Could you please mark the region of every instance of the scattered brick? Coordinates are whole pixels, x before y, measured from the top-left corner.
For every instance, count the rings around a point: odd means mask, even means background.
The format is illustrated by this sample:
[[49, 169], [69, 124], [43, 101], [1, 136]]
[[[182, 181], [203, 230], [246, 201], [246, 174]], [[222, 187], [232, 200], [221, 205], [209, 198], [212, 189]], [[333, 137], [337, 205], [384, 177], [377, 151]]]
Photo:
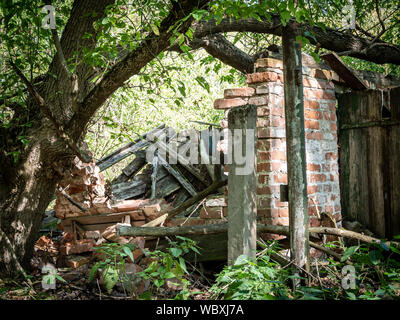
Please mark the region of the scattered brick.
[[255, 89], [250, 87], [245, 87], [247, 88], [242, 88], [226, 89], [224, 92], [224, 98], [228, 98], [245, 97], [250, 97], [255, 94]]
[[214, 108], [217, 109], [231, 109], [229, 108], [245, 105], [247, 104], [247, 101], [241, 98], [234, 98], [230, 99], [218, 99], [214, 101]]

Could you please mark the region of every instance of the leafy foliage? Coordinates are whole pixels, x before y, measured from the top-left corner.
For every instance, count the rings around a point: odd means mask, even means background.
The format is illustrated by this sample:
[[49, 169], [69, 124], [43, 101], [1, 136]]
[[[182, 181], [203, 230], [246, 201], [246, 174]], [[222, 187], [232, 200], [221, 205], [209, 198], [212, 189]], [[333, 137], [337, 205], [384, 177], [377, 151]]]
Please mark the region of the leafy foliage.
[[113, 288], [120, 280], [124, 273], [125, 259], [128, 256], [133, 262], [134, 260], [132, 252], [136, 247], [132, 244], [127, 244], [121, 245], [117, 243], [106, 243], [101, 245], [94, 248], [97, 254], [102, 257], [101, 261], [95, 263], [90, 272], [88, 281], [90, 282], [94, 280], [99, 270], [101, 270], [101, 274], [103, 278], [107, 291], [111, 292]]
[[[246, 256], [239, 256], [234, 265], [225, 267], [218, 275], [215, 283], [210, 290], [213, 298], [234, 299], [240, 300], [244, 299], [281, 300], [291, 299], [312, 300], [334, 299], [363, 300], [400, 299], [400, 252], [397, 245], [388, 246], [384, 242], [379, 244], [364, 244], [357, 246], [351, 246], [346, 249], [340, 262], [328, 259], [329, 265], [322, 262], [316, 262], [310, 274], [311, 280], [309, 286], [302, 286], [293, 290], [291, 281], [293, 277], [289, 268], [281, 266], [271, 258], [271, 254], [277, 254], [279, 248], [273, 242], [254, 262], [248, 260]], [[340, 271], [348, 264], [354, 265], [356, 288], [345, 290], [342, 285], [343, 276]], [[336, 245], [330, 243], [331, 247]]]
[[194, 241], [185, 237], [177, 236], [175, 237], [181, 241], [170, 241], [170, 247], [165, 251], [157, 250], [147, 252], [148, 256], [153, 260], [146, 269], [139, 273], [140, 276], [151, 281], [153, 288], [149, 291], [143, 294], [141, 298], [151, 298], [152, 291], [155, 287], [157, 293], [159, 288], [163, 286], [168, 279], [170, 283], [183, 287], [175, 299], [187, 299], [191, 293], [187, 289], [189, 282], [184, 277], [188, 272], [185, 260], [183, 256], [191, 251], [200, 254], [198, 247]]

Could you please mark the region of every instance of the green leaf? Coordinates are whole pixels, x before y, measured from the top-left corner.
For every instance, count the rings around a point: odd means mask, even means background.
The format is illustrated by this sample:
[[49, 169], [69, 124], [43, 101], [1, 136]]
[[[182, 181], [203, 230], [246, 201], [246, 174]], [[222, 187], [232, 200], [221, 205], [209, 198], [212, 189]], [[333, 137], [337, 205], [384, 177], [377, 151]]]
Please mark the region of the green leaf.
[[382, 296], [386, 294], [386, 291], [382, 289], [379, 289], [375, 291], [374, 294], [380, 296]]
[[198, 21], [201, 20], [204, 15], [208, 14], [209, 13], [205, 10], [197, 10], [192, 13], [193, 18]]
[[370, 251], [368, 255], [370, 260], [372, 264], [376, 265], [380, 263], [382, 256], [382, 254], [377, 250], [372, 250], [374, 251]]
[[150, 24], [150, 26], [152, 30], [154, 33], [155, 34], [158, 36], [160, 35], [158, 27], [154, 24]]
[[287, 22], [289, 21], [291, 16], [290, 17], [290, 12], [285, 10], [280, 12], [282, 25], [285, 26], [286, 26]]
[[93, 281], [94, 278], [97, 273], [97, 272], [100, 267], [101, 263], [100, 262], [96, 262], [98, 263], [95, 263], [90, 271], [88, 280], [89, 282]]
[[160, 287], [165, 284], [163, 283], [165, 282], [164, 279], [156, 279], [155, 278], [154, 283], [156, 286], [157, 287], [159, 288]]
[[350, 300], [356, 300], [356, 297], [354, 293], [350, 292], [346, 292], [346, 293], [348, 296]]
[[55, 278], [64, 283], [66, 283], [68, 282], [59, 275], [57, 274], [56, 273]]
[[111, 294], [112, 289], [117, 283], [119, 279], [119, 270], [113, 266], [110, 266], [110, 265], [106, 267], [103, 272], [103, 278], [105, 286], [109, 294], [110, 292]]
[[164, 274], [163, 277], [163, 278], [167, 279], [174, 278], [177, 276], [172, 272], [168, 272]]
[[341, 259], [341, 263], [342, 262], [346, 261], [349, 257], [357, 251], [358, 247], [359, 246], [353, 246], [348, 248], [347, 248], [343, 255]]
[[178, 257], [182, 254], [182, 250], [178, 248], [170, 248], [170, 250], [172, 254], [174, 257]]
[[134, 258], [132, 252], [132, 250], [127, 246], [123, 246], [123, 248], [122, 249], [125, 254], [130, 258], [132, 262], [134, 262]]
[[195, 79], [200, 85], [201, 86], [205, 89], [210, 93], [210, 87], [208, 82], [201, 76], [197, 76]]
[[186, 93], [184, 83], [183, 85], [178, 87], [178, 89], [180, 92], [182, 96], [186, 97]]
[[179, 257], [179, 264], [181, 268], [182, 268], [184, 272], [188, 274], [188, 273], [184, 259], [181, 257]]
[[400, 254], [400, 250], [393, 246], [390, 246], [390, 250], [398, 254]]
[[248, 256], [246, 255], [240, 255], [236, 260], [234, 264], [236, 267], [236, 265], [240, 265], [247, 264], [248, 260]]

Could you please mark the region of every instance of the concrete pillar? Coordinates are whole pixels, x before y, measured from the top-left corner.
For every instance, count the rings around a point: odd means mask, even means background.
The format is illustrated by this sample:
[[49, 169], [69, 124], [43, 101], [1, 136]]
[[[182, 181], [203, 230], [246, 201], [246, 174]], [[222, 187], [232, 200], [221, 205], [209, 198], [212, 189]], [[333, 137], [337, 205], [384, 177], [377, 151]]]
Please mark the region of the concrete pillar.
[[257, 132], [256, 128], [257, 114], [257, 106], [248, 104], [243, 106], [233, 108], [229, 111], [228, 118], [229, 140], [228, 154], [231, 155], [231, 162], [229, 166], [228, 185], [228, 264], [233, 264], [240, 255], [246, 255], [251, 259], [255, 259], [257, 234], [256, 229], [256, 214], [257, 210], [256, 201], [257, 184], [256, 171], [256, 154]]

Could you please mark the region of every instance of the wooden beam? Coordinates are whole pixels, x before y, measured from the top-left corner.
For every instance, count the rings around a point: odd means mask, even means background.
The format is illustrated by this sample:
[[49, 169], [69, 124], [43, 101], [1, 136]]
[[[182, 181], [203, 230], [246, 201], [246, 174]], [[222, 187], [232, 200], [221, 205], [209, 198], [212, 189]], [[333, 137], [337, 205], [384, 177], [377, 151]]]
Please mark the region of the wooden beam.
[[207, 185], [207, 181], [201, 173], [189, 163], [188, 164], [188, 159], [187, 159], [183, 156], [171, 148], [168, 147], [165, 143], [160, 140], [156, 141], [156, 145], [161, 152], [165, 154], [169, 153], [173, 158], [177, 159], [177, 162], [180, 164], [194, 176], [204, 184]]
[[341, 79], [344, 80], [347, 85], [351, 88], [355, 90], [364, 90], [368, 89], [367, 85], [365, 84], [363, 80], [358, 77], [342, 60], [335, 52], [324, 54], [320, 56], [329, 66], [332, 70], [336, 72]]
[[160, 163], [176, 180], [193, 196], [194, 196], [198, 193], [196, 191], [190, 182], [186, 181], [186, 179], [176, 170], [168, 163], [167, 162], [160, 154], [158, 157]]
[[[282, 33], [284, 76], [285, 123], [286, 127], [286, 148], [288, 179], [289, 215], [290, 242], [291, 250], [291, 258], [297, 266], [301, 267], [309, 272], [309, 249], [308, 238], [309, 234], [307, 186], [306, 165], [306, 153], [304, 119], [303, 87], [302, 74], [302, 56], [300, 46], [296, 41], [297, 29], [295, 22], [285, 26]], [[298, 281], [294, 281], [296, 287], [299, 283]]]
[[164, 131], [165, 125], [164, 123], [156, 128], [146, 133], [141, 137], [116, 150], [110, 154], [97, 161], [96, 165], [99, 166], [100, 170], [103, 171], [122, 160], [138, 151], [143, 148], [151, 144], [144, 139], [149, 135], [154, 135], [158, 136]]

